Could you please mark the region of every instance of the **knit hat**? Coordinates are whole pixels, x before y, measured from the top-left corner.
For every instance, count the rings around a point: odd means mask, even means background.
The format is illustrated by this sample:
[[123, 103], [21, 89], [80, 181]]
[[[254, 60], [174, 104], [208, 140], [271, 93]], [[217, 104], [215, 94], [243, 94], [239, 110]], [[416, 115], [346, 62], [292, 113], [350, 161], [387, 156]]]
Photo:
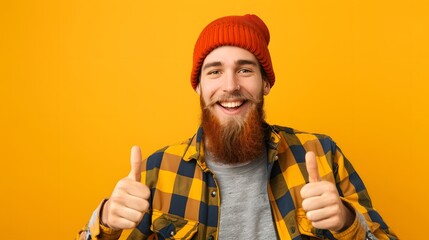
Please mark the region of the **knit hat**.
[[193, 59], [193, 64], [191, 76], [191, 85], [195, 90], [199, 81], [199, 76], [205, 57], [216, 48], [222, 46], [235, 46], [245, 49], [254, 54], [265, 72], [271, 87], [274, 85], [275, 77], [268, 48], [270, 37], [269, 31], [266, 25], [258, 16], [250, 14], [242, 16], [227, 16], [215, 20], [205, 27], [198, 38], [194, 48]]

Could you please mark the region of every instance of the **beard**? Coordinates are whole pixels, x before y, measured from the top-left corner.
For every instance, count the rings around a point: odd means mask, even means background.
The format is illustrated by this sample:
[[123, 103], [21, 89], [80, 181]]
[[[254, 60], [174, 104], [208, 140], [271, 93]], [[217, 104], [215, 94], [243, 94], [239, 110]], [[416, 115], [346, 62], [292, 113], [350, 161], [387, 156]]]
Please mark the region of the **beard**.
[[214, 160], [219, 163], [232, 165], [235, 164], [244, 163], [255, 160], [265, 152], [265, 143], [266, 139], [269, 135], [269, 130], [268, 125], [265, 121], [265, 116], [263, 108], [264, 102], [262, 91], [259, 100], [248, 99], [239, 93], [229, 94], [226, 96], [222, 96], [222, 98], [228, 98], [233, 97], [247, 100], [247, 104], [251, 104], [249, 111], [245, 117], [231, 117], [222, 124], [213, 112], [213, 106], [218, 101], [215, 101], [207, 105], [201, 96], [200, 101], [202, 111], [202, 126], [204, 134], [204, 142], [208, 152], [214, 156]]

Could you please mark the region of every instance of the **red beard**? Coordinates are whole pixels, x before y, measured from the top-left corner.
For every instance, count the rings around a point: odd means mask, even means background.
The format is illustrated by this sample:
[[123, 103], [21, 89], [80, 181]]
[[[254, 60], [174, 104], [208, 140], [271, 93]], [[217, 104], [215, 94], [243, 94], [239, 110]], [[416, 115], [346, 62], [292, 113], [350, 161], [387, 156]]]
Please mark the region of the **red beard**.
[[218, 118], [213, 114], [211, 106], [206, 106], [202, 96], [200, 102], [202, 110], [202, 126], [204, 134], [204, 142], [207, 149], [214, 157], [216, 162], [227, 164], [245, 163], [258, 158], [265, 152], [265, 141], [268, 134], [268, 126], [265, 122], [264, 118], [265, 116], [263, 108], [264, 103], [262, 94], [261, 92], [260, 101], [256, 101], [248, 100], [248, 104], [252, 104], [246, 119], [236, 119], [232, 118], [222, 125]]

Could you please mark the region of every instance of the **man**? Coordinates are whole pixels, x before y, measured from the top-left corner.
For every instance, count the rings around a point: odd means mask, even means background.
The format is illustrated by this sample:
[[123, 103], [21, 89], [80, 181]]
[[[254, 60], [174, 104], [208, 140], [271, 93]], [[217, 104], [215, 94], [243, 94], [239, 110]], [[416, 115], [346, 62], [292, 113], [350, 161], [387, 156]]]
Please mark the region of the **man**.
[[133, 147], [131, 153], [131, 173], [119, 181], [108, 200], [103, 201], [94, 213], [92, 219], [79, 234], [80, 239], [118, 239], [123, 229], [134, 228], [128, 239], [398, 239], [383, 221], [381, 217], [373, 208], [368, 194], [359, 176], [334, 142], [327, 136], [301, 132], [285, 127], [270, 125], [264, 121], [263, 98], [269, 93], [275, 82], [275, 77], [268, 48], [270, 38], [269, 31], [264, 22], [255, 15], [223, 17], [212, 22], [202, 31], [195, 45], [191, 78], [191, 84], [200, 97], [202, 116], [201, 126], [195, 136], [184, 143], [163, 148], [142, 161], [139, 147]]

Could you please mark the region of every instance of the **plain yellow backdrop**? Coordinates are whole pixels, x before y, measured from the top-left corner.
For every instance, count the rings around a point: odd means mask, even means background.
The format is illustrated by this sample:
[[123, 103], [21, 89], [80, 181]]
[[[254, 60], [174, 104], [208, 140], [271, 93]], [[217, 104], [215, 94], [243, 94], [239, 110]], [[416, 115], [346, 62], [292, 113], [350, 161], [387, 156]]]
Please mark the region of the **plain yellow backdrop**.
[[189, 138], [199, 125], [199, 100], [189, 83], [193, 45], [200, 31], [210, 21], [224, 15], [254, 13], [260, 16], [270, 28], [272, 40], [270, 46], [277, 81], [266, 100], [267, 120], [271, 123], [285, 125], [302, 130], [327, 134], [333, 137], [354, 165], [365, 182], [375, 206], [389, 225], [404, 239], [422, 239], [427, 224], [428, 208], [428, 167], [427, 155], [429, 128], [429, 10], [427, 1], [325, 1], [298, 0], [292, 1], [226, 0], [210, 1], [192, 0], [172, 1], [79, 1], [75, 0], [51, 1], [18, 1], [0, 2], [0, 190], [0, 239], [72, 239], [89, 218], [94, 209], [104, 197], [108, 197], [117, 180], [127, 175], [129, 170], [129, 152], [132, 145], [140, 145], [145, 156], [161, 147]]

